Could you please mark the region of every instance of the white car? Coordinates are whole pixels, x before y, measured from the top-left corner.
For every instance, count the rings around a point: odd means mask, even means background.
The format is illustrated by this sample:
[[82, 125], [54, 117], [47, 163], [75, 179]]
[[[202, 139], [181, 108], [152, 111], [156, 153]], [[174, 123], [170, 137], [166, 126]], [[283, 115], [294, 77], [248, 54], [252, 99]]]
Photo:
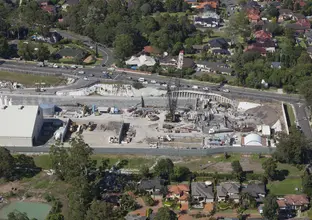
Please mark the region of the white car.
[[151, 80], [152, 85], [153, 84], [156, 84], [156, 81], [155, 80]]
[[195, 85], [191, 87], [193, 88], [191, 89], [198, 89], [199, 87]]
[[176, 88], [176, 85], [172, 85], [169, 87], [173, 88]]
[[163, 87], [167, 87], [167, 84], [162, 84]]
[[83, 77], [85, 78], [83, 79], [87, 81], [89, 79], [87, 77]]
[[229, 93], [230, 92], [229, 89], [224, 89], [223, 92]]
[[209, 88], [207, 87], [203, 87], [204, 92], [205, 91], [209, 91]]
[[138, 82], [144, 82], [146, 80], [144, 78], [140, 78], [139, 77]]
[[142, 84], [148, 84], [148, 82], [147, 81], [143, 81]]
[[78, 67], [74, 65], [71, 66], [72, 69], [76, 69]]
[[55, 65], [54, 63], [53, 68], [59, 68], [59, 67], [56, 63]]
[[83, 71], [78, 71], [78, 74], [85, 74], [85, 72]]

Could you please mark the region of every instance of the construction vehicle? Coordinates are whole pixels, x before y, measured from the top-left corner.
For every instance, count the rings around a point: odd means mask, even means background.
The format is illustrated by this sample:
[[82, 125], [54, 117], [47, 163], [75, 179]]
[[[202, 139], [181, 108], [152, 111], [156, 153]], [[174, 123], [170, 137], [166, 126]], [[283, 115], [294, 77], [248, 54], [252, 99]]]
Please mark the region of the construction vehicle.
[[72, 122], [70, 126], [70, 130], [69, 128], [70, 132], [75, 132], [77, 128], [77, 124], [74, 122]]
[[90, 131], [94, 131], [92, 130], [96, 127], [95, 126], [94, 122], [89, 122], [88, 125], [88, 130]]

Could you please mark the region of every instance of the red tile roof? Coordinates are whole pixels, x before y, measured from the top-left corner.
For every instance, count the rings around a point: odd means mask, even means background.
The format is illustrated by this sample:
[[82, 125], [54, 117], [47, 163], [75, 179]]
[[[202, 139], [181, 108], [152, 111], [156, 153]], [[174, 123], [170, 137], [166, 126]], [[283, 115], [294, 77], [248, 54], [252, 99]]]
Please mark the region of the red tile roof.
[[277, 203], [280, 209], [281, 208], [286, 207], [286, 205], [285, 200], [277, 200]]
[[151, 46], [145, 46], [143, 50], [144, 52], [152, 54], [153, 53], [160, 53], [160, 51], [158, 49]]
[[304, 19], [300, 19], [295, 23], [298, 25], [309, 28], [311, 27], [311, 24], [309, 20], [305, 18]]
[[254, 37], [258, 39], [270, 39], [272, 38], [272, 34], [263, 30], [258, 30], [260, 31], [256, 31], [254, 34]]
[[309, 200], [307, 196], [308, 195], [302, 194], [298, 195], [292, 194], [290, 195], [286, 195], [284, 196], [285, 200], [285, 202], [286, 204], [299, 206], [303, 205], [307, 205], [309, 204]]

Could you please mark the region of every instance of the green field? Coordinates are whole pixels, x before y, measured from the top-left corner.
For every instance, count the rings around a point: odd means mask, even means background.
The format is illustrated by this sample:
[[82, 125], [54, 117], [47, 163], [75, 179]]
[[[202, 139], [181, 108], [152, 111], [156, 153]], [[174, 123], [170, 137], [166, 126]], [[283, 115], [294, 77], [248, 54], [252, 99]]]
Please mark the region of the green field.
[[[99, 166], [100, 164], [102, 159], [109, 159], [110, 163], [110, 165], [114, 165], [115, 164], [120, 160], [124, 159], [128, 160], [128, 165], [124, 168], [134, 169], [138, 169], [143, 165], [145, 165], [149, 167], [153, 165], [156, 161], [156, 157], [152, 157], [146, 156], [147, 157], [142, 156], [126, 155], [104, 155], [98, 154], [96, 155], [92, 155], [91, 158], [97, 161]], [[44, 169], [50, 169], [51, 167], [51, 162], [50, 158], [48, 154], [43, 155], [35, 156], [34, 159], [36, 165]]]
[[298, 194], [302, 192], [294, 190], [297, 188], [301, 189], [301, 178], [289, 178], [282, 181], [274, 181], [268, 184], [267, 187], [268, 190], [275, 195], [295, 194]]
[[55, 76], [45, 76], [29, 74], [18, 73], [10, 72], [0, 71], [0, 81], [10, 81], [20, 83], [26, 86], [34, 86], [36, 82], [37, 83], [44, 83], [47, 85], [51, 85], [55, 86], [56, 85], [60, 85], [65, 83], [65, 79], [61, 77]]

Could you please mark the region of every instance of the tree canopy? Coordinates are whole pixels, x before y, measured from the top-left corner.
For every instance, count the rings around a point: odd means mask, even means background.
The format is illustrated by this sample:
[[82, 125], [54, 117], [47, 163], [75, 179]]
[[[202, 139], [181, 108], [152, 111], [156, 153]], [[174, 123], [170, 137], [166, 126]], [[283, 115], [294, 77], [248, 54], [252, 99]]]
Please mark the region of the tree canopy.
[[268, 194], [264, 200], [263, 215], [266, 219], [275, 220], [279, 219], [278, 218], [278, 215], [277, 215], [279, 207], [277, 203], [277, 197], [271, 194]]

